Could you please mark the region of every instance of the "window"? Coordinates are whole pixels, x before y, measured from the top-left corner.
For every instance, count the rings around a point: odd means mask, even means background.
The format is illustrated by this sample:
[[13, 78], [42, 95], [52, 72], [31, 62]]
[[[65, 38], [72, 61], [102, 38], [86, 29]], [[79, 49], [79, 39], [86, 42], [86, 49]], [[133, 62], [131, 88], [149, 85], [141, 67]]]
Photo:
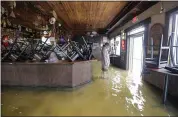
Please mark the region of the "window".
[[170, 49], [171, 49], [170, 52], [172, 62], [173, 66], [178, 65], [178, 10], [170, 14], [169, 21], [169, 36], [172, 35], [172, 39], [171, 42], [172, 43]]
[[120, 56], [120, 42], [121, 38], [120, 40], [120, 35], [115, 38], [113, 38], [110, 40], [111, 48], [111, 53], [112, 55], [116, 55]]
[[145, 29], [145, 27], [141, 26], [141, 27], [131, 30], [128, 34], [129, 35], [138, 34], [136, 33], [143, 32]]
[[114, 46], [115, 39], [113, 37], [110, 41], [111, 47], [111, 54], [113, 54], [114, 56], [115, 52], [115, 44]]
[[[176, 23], [175, 27], [176, 25], [175, 30], [174, 41], [173, 46], [178, 46], [178, 13], [177, 11], [176, 18], [176, 19], [175, 23], [176, 21], [175, 25]], [[174, 59], [175, 59], [177, 66], [178, 64], [178, 47], [174, 47], [175, 49], [174, 48], [175, 54]]]
[[120, 56], [120, 39], [121, 41], [120, 36], [117, 36], [115, 40], [115, 45], [116, 51], [116, 55]]

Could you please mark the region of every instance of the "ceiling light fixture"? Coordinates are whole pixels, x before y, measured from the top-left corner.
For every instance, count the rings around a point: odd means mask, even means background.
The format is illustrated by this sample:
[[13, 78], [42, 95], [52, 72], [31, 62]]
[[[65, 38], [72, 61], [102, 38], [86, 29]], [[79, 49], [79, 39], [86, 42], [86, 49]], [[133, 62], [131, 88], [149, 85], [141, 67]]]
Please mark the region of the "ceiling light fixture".
[[163, 3], [164, 2], [161, 2], [161, 6], [160, 13], [163, 13], [165, 10]]
[[51, 24], [55, 24], [56, 20], [55, 17], [51, 17], [53, 18], [50, 18], [49, 23]]
[[58, 26], [61, 27], [62, 26], [61, 23], [58, 23]]

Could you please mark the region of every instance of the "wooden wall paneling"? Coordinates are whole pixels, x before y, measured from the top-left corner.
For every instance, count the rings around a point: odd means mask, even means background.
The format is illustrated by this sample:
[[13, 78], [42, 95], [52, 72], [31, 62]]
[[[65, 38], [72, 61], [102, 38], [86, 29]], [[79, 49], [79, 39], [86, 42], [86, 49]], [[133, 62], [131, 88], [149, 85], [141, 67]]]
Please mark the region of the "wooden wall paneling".
[[[19, 20], [23, 22], [22, 24], [26, 25], [30, 27], [39, 28], [34, 26], [33, 22], [35, 21], [39, 23], [39, 25], [43, 25], [50, 22], [48, 22], [49, 18], [53, 16], [52, 13], [53, 9], [56, 12], [57, 16], [57, 21], [58, 21], [68, 30], [72, 31], [76, 33], [84, 33], [88, 31], [94, 31], [92, 30], [98, 31], [98, 29], [104, 29], [113, 19], [121, 10], [128, 2], [122, 1], [124, 2], [116, 1], [111, 2], [109, 1], [80, 1], [16, 1], [16, 7], [14, 11], [17, 17], [14, 21]], [[2, 1], [2, 5], [7, 6], [8, 6], [8, 2], [7, 2]], [[36, 16], [40, 16], [39, 15], [43, 18], [39, 22]]]

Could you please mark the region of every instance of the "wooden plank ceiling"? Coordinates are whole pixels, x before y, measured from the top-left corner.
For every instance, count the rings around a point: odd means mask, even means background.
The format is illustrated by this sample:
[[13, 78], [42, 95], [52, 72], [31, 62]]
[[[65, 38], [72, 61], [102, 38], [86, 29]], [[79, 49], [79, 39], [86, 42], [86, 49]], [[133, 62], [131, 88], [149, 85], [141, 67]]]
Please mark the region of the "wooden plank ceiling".
[[[41, 24], [39, 25], [44, 25], [48, 24], [48, 21], [51, 16], [52, 18], [52, 13], [53, 9], [56, 12], [58, 20], [66, 29], [76, 32], [83, 32], [96, 30], [100, 29], [104, 29], [120, 12], [127, 4], [129, 2], [123, 1], [117, 1], [111, 2], [107, 1], [103, 2], [99, 1], [85, 1], [87, 2], [79, 1], [72, 2], [60, 1], [29, 1], [21, 2], [23, 1], [20, 1], [16, 2], [16, 7], [14, 10], [15, 15], [16, 13], [16, 18], [14, 19], [13, 20], [29, 27], [33, 27], [34, 29], [35, 25], [34, 23], [35, 21], [39, 23]], [[2, 4], [2, 6], [7, 8], [8, 4], [8, 3], [4, 1], [0, 4]], [[36, 17], [40, 15], [41, 19]]]

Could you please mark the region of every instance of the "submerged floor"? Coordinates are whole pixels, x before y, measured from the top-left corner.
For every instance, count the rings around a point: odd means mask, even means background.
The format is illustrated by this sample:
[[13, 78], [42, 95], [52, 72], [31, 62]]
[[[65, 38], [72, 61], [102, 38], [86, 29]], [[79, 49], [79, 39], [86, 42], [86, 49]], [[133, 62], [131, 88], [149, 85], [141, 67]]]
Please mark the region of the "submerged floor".
[[74, 115], [111, 115], [126, 116], [131, 115], [129, 116], [139, 115], [137, 116], [145, 115], [149, 116], [154, 115], [164, 116], [174, 115], [178, 115], [178, 110], [170, 104], [166, 106], [161, 104], [161, 93], [159, 93], [149, 85], [141, 80], [142, 79], [138, 77], [134, 77], [128, 72], [112, 67], [110, 67], [109, 71], [103, 74], [100, 69], [100, 63], [98, 62], [93, 63], [94, 71], [93, 82], [82, 87], [72, 90], [63, 91], [55, 88], [49, 89], [20, 89], [4, 88], [1, 95], [2, 99], [1, 109], [2, 115], [10, 116], [15, 115], [20, 116], [18, 115], [26, 116], [24, 115], [33, 116], [42, 116], [47, 115], [45, 116]]

